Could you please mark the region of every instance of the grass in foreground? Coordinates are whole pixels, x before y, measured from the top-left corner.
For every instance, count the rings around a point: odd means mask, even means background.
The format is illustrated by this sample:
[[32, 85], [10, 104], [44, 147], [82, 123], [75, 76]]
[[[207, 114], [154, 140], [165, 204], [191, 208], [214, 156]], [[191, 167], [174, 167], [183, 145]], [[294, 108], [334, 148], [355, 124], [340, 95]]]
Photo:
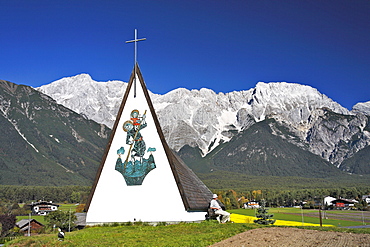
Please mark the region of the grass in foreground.
[[147, 226], [143, 225], [107, 227], [88, 227], [82, 230], [66, 233], [66, 237], [65, 241], [61, 242], [57, 240], [57, 234], [47, 234], [29, 237], [22, 237], [7, 243], [5, 246], [16, 246], [20, 247], [27, 246], [34, 246], [32, 247], [44, 246], [133, 246], [207, 246], [228, 238], [244, 231], [260, 227], [259, 225], [251, 224], [220, 224], [216, 221], [206, 221], [201, 223], [182, 223], [174, 225], [160, 226]]
[[[160, 226], [135, 225], [129, 226], [104, 226], [88, 227], [82, 230], [66, 233], [66, 237], [65, 241], [61, 242], [57, 240], [57, 234], [46, 234], [28, 237], [22, 237], [6, 243], [5, 246], [20, 247], [31, 246], [35, 247], [48, 246], [128, 246], [169, 246], [173, 247], [180, 246], [197, 246], [201, 247], [210, 245], [221, 241], [242, 232], [256, 228], [267, 227], [277, 227], [275, 226], [263, 226], [255, 224], [244, 224], [236, 223], [220, 224], [216, 221], [205, 221], [201, 223], [182, 223], [174, 225]], [[349, 229], [333, 227], [296, 227], [296, 228], [327, 231], [349, 232], [354, 233], [366, 233], [370, 235], [370, 229]]]

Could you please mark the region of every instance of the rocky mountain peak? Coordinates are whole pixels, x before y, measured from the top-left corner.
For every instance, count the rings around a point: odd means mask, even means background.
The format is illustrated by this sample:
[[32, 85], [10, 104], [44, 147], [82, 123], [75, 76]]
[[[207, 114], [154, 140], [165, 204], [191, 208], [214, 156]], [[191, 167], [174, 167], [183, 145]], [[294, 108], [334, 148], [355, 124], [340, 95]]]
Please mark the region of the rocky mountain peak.
[[115, 81], [99, 82], [93, 80], [89, 74], [81, 74], [75, 76], [63, 78], [47, 85], [42, 86], [36, 89], [58, 101], [57, 103], [69, 108], [99, 123], [102, 123], [111, 128], [113, 126], [119, 106], [127, 86], [127, 83], [116, 80]]
[[370, 101], [366, 102], [362, 102], [358, 103], [357, 104], [353, 106], [352, 111], [352, 112], [357, 113], [362, 113], [362, 114], [370, 116]]
[[[227, 142], [233, 137], [234, 133], [248, 128], [254, 124], [269, 118], [273, 118], [283, 124], [303, 142], [307, 142], [307, 135], [312, 133], [312, 129], [325, 113], [322, 109], [328, 109], [334, 113], [349, 116], [354, 114], [314, 88], [296, 83], [280, 82], [258, 82], [256, 87], [247, 90], [224, 93], [216, 93], [210, 89], [190, 90], [183, 88], [179, 88], [162, 95], [150, 94], [164, 134], [171, 148], [177, 151], [186, 145], [199, 147], [205, 156], [222, 142]], [[86, 75], [67, 77], [37, 89], [53, 98], [59, 103], [100, 123], [105, 123], [108, 127], [112, 127], [127, 84], [119, 81], [97, 82]], [[332, 148], [335, 142], [330, 142], [330, 147], [322, 157], [326, 158], [336, 151]], [[311, 152], [318, 153], [320, 145], [311, 145]], [[337, 162], [341, 159], [337, 158], [332, 162]], [[362, 109], [360, 104], [356, 109]], [[321, 137], [320, 141], [326, 142]]]

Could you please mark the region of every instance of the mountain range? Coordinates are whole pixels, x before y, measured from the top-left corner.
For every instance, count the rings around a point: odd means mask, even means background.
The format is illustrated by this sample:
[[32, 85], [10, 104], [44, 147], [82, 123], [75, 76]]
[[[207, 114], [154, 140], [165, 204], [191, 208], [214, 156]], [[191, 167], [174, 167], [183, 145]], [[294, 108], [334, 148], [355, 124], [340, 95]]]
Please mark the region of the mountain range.
[[[150, 93], [155, 108], [165, 136], [171, 148], [178, 152], [186, 146], [199, 149], [201, 157], [205, 157], [222, 144], [228, 143], [239, 134], [246, 131], [255, 125], [267, 122], [272, 135], [292, 144], [300, 149], [311, 153], [330, 163], [334, 166], [349, 173], [370, 174], [370, 159], [365, 160], [357, 158], [355, 154], [367, 153], [370, 143], [370, 129], [369, 125], [370, 101], [356, 104], [351, 111], [343, 107], [312, 87], [295, 83], [277, 82], [264, 83], [259, 81], [256, 87], [245, 91], [236, 91], [228, 93], [216, 93], [210, 89], [190, 90], [179, 88], [162, 95]], [[105, 124], [112, 128], [122, 96], [127, 84], [120, 81], [96, 82], [87, 74], [81, 74], [76, 76], [64, 78], [43, 86], [37, 89], [53, 98], [59, 103], [97, 122]], [[247, 152], [241, 152], [238, 157], [246, 156]], [[247, 135], [244, 140], [248, 140]]]
[[[311, 87], [294, 83], [279, 82], [259, 83], [252, 89], [227, 93], [216, 93], [210, 89], [192, 90], [180, 88], [162, 95], [149, 93], [165, 136], [168, 143], [211, 189], [245, 187], [248, 181], [259, 188], [269, 180], [275, 182], [283, 177], [287, 178], [286, 183], [301, 184], [305, 182], [304, 188], [313, 183], [312, 178], [318, 179], [325, 185], [330, 180], [343, 184], [351, 184], [357, 180], [362, 185], [369, 186], [370, 164], [370, 102], [358, 103], [350, 111]], [[2, 128], [0, 155], [0, 184], [35, 185], [91, 185], [105, 147], [127, 84], [120, 81], [96, 82], [87, 73], [71, 77], [67, 77], [36, 89], [26, 86], [0, 80], [0, 121]]]

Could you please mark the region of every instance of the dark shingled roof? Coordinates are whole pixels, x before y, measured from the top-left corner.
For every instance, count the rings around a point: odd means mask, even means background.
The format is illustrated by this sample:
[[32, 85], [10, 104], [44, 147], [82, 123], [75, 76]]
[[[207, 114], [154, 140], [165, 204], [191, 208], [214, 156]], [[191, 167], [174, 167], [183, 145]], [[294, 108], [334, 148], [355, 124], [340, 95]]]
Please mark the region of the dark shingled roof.
[[196, 175], [181, 159], [174, 151], [170, 150], [172, 152], [167, 155], [174, 175], [185, 207], [189, 211], [207, 211], [209, 203], [212, 197], [212, 193], [206, 186]]
[[181, 159], [174, 151], [170, 149], [165, 139], [147, 89], [142, 75], [137, 63], [136, 66], [133, 70], [124, 96], [113, 127], [110, 139], [108, 143], [95, 179], [95, 181], [86, 205], [85, 210], [87, 213], [96, 187], [108, 153], [114, 135], [126, 102], [135, 77], [134, 75], [135, 69], [139, 78], [139, 82], [144, 90], [144, 94], [155, 123], [157, 131], [165, 151], [172, 171], [181, 196], [184, 206], [187, 211], [207, 211], [208, 205], [212, 197], [212, 193], [206, 186], [186, 164]]

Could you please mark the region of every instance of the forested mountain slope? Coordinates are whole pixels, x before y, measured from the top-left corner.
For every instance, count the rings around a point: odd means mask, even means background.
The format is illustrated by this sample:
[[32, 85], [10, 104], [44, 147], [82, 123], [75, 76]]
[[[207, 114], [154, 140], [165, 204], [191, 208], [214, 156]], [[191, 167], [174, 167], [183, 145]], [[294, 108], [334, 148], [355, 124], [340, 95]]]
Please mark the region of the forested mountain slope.
[[0, 144], [0, 184], [17, 185], [91, 185], [94, 177], [110, 132], [106, 126], [87, 119], [67, 108], [58, 104], [51, 98], [28, 86], [17, 85], [6, 81], [0, 81], [0, 123], [1, 127]]

